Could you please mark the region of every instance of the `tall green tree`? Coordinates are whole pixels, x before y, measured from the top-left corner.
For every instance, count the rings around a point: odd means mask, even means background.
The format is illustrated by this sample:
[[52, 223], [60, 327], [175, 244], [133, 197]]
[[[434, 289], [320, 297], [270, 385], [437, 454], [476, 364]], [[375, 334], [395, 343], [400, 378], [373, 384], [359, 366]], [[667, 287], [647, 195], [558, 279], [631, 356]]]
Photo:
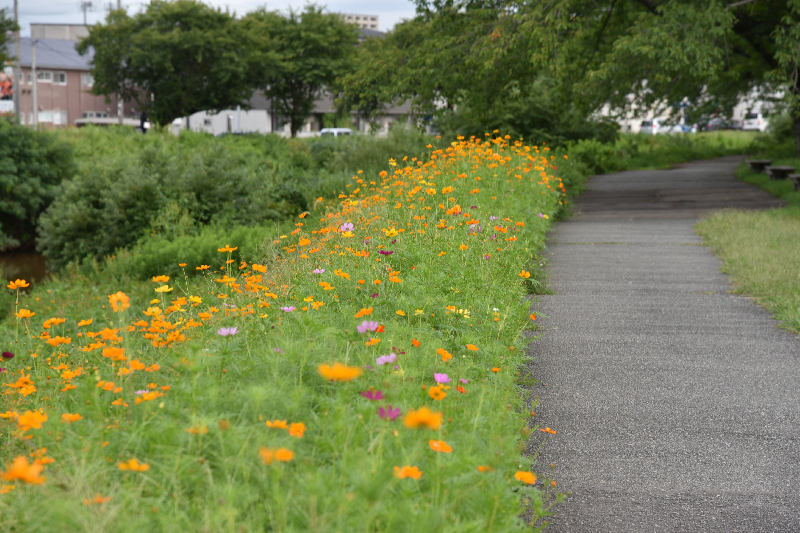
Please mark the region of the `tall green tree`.
[[18, 27], [15, 21], [9, 17], [9, 12], [8, 8], [0, 9], [0, 65], [5, 65], [13, 59], [13, 48], [10, 44], [11, 42], [12, 33], [17, 31]]
[[196, 0], [153, 0], [143, 12], [130, 16], [123, 10], [112, 10], [104, 23], [91, 27], [89, 35], [78, 44], [78, 52], [85, 53], [93, 47], [92, 73], [95, 80], [92, 92], [103, 95], [118, 94], [127, 101], [135, 101], [158, 123], [167, 124], [176, 118], [203, 110], [219, 110], [243, 104], [252, 96], [257, 77], [277, 63], [277, 57], [270, 49], [270, 36], [257, 28], [237, 20], [231, 13], [210, 7]]
[[272, 112], [289, 119], [292, 138], [296, 136], [298, 130], [312, 114], [314, 102], [325, 90], [332, 87], [337, 78], [346, 74], [353, 66], [353, 55], [358, 38], [357, 27], [345, 22], [339, 14], [327, 13], [317, 6], [309, 5], [300, 13], [291, 10], [286, 17], [263, 9], [249, 14], [243, 19], [244, 23], [253, 27], [260, 27], [274, 39], [275, 49], [280, 57], [279, 67], [263, 74], [259, 86], [272, 102]]
[[[396, 29], [383, 43], [374, 44], [375, 54], [364, 57], [358, 72], [345, 80], [345, 102], [357, 105], [411, 98], [419, 112], [446, 115], [450, 107], [472, 110], [474, 118], [498, 116], [511, 100], [525, 99], [546, 87], [551, 107], [588, 117], [606, 106], [614, 112], [623, 113], [665, 108], [688, 98], [698, 112], [730, 109], [753, 90], [768, 95], [790, 87], [791, 60], [781, 62], [797, 48], [798, 15], [794, 0], [612, 0], [604, 2], [590, 0], [416, 0], [418, 16], [411, 22]], [[402, 36], [417, 33], [416, 42]]]

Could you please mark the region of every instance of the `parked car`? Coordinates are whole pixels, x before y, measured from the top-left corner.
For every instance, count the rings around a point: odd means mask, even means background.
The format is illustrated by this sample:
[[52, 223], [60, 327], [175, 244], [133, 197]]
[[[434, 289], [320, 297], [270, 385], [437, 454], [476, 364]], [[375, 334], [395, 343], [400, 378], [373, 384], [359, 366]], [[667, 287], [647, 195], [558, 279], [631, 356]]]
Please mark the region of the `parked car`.
[[351, 135], [353, 134], [353, 130], [349, 128], [324, 128], [320, 130], [320, 136], [340, 136]]
[[649, 134], [656, 134], [677, 133], [686, 132], [686, 128], [691, 129], [691, 126], [683, 126], [676, 124], [668, 123], [666, 118], [660, 117], [642, 121], [640, 129], [640, 133]]
[[763, 132], [767, 129], [768, 125], [768, 120], [760, 113], [747, 113], [744, 118], [742, 129], [746, 131], [759, 131]]

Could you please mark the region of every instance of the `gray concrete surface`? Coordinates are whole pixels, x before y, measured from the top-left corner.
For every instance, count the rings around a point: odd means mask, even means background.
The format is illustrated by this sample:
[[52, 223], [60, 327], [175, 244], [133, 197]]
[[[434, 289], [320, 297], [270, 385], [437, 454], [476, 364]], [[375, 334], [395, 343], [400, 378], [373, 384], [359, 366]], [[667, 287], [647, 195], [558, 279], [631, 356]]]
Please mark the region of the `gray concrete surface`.
[[767, 208], [780, 203], [758, 189], [737, 181], [733, 174], [740, 158], [725, 158], [688, 164], [668, 171], [634, 171], [590, 178], [589, 189], [578, 201], [581, 214], [552, 228], [548, 248], [550, 281], [556, 295], [540, 296], [532, 308], [540, 314], [544, 337], [529, 346], [533, 376], [543, 381], [532, 390], [539, 401], [534, 422], [558, 431], [552, 437], [536, 431], [529, 444], [531, 454], [547, 439], [538, 457], [540, 475], [551, 463], [560, 490], [571, 494], [548, 530], [554, 532], [641, 532], [653, 531], [800, 532], [800, 338], [780, 329], [768, 313], [745, 297], [732, 295], [720, 262], [692, 231], [701, 214], [720, 207]]

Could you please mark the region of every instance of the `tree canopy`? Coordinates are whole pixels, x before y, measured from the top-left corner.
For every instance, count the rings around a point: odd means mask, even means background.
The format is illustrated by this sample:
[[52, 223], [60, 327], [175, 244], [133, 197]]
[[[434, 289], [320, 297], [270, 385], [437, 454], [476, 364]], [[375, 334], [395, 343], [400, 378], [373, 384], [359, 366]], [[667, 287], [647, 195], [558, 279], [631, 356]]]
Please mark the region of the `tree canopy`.
[[16, 32], [18, 29], [16, 22], [11, 18], [9, 18], [9, 13], [7, 8], [0, 9], [0, 64], [5, 65], [14, 58], [9, 46], [9, 40], [12, 32]]
[[312, 113], [314, 102], [323, 90], [331, 86], [337, 78], [347, 73], [352, 67], [352, 57], [358, 40], [356, 27], [344, 21], [340, 15], [325, 12], [313, 5], [308, 5], [301, 14], [291, 10], [286, 17], [262, 9], [247, 15], [242, 21], [247, 25], [260, 28], [273, 39], [274, 49], [280, 59], [278, 67], [262, 74], [258, 86], [272, 102], [272, 112], [289, 119], [292, 138], [296, 136], [297, 131]]
[[789, 88], [792, 71], [796, 79], [800, 0], [611, 0], [605, 3], [594, 0], [416, 0], [418, 17], [396, 27], [385, 39], [367, 44], [360, 52], [359, 70], [343, 79], [343, 104], [378, 114], [383, 105], [410, 98], [417, 112], [446, 119], [456, 107], [463, 116], [462, 127], [505, 125], [525, 135], [538, 130], [537, 119], [521, 124], [522, 115], [543, 116], [536, 102], [546, 102], [550, 111], [561, 117], [577, 117], [561, 126], [568, 135], [580, 135], [577, 125], [604, 107], [618, 114], [654, 109], [658, 112], [687, 98], [696, 113], [727, 111], [753, 90], [769, 95]]
[[257, 83], [255, 78], [277, 64], [277, 57], [270, 52], [270, 35], [239, 21], [229, 12], [215, 9], [195, 0], [153, 0], [142, 13], [130, 16], [123, 10], [110, 11], [105, 24], [91, 26], [89, 35], [78, 44], [78, 52], [85, 53], [93, 47], [93, 93], [107, 95], [117, 93], [128, 101], [136, 101], [156, 122], [167, 124], [176, 118], [204, 110], [219, 110], [243, 104], [250, 98]]

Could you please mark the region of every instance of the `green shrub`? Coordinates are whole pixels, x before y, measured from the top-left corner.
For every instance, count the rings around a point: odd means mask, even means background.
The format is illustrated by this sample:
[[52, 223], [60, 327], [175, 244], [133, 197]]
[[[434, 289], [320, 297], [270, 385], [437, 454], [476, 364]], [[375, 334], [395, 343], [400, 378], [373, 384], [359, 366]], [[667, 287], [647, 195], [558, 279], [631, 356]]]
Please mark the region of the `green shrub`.
[[61, 268], [70, 262], [88, 258], [100, 259], [149, 236], [157, 235], [168, 240], [197, 233], [205, 225], [229, 226], [233, 225], [256, 226], [267, 220], [281, 220], [308, 209], [304, 194], [290, 183], [279, 181], [262, 161], [255, 161], [252, 154], [231, 151], [222, 143], [211, 140], [203, 149], [171, 150], [155, 145], [147, 146], [137, 155], [123, 154], [117, 157], [104, 157], [95, 165], [84, 165], [83, 171], [73, 179], [63, 183], [59, 197], [42, 216], [39, 223], [39, 248], [47, 257], [54, 269]]
[[71, 149], [67, 144], [60, 142], [50, 134], [38, 132], [21, 126], [17, 126], [4, 119], [0, 119], [0, 198], [0, 252], [33, 243], [37, 218], [40, 214], [54, 200], [56, 187], [75, 172]]

